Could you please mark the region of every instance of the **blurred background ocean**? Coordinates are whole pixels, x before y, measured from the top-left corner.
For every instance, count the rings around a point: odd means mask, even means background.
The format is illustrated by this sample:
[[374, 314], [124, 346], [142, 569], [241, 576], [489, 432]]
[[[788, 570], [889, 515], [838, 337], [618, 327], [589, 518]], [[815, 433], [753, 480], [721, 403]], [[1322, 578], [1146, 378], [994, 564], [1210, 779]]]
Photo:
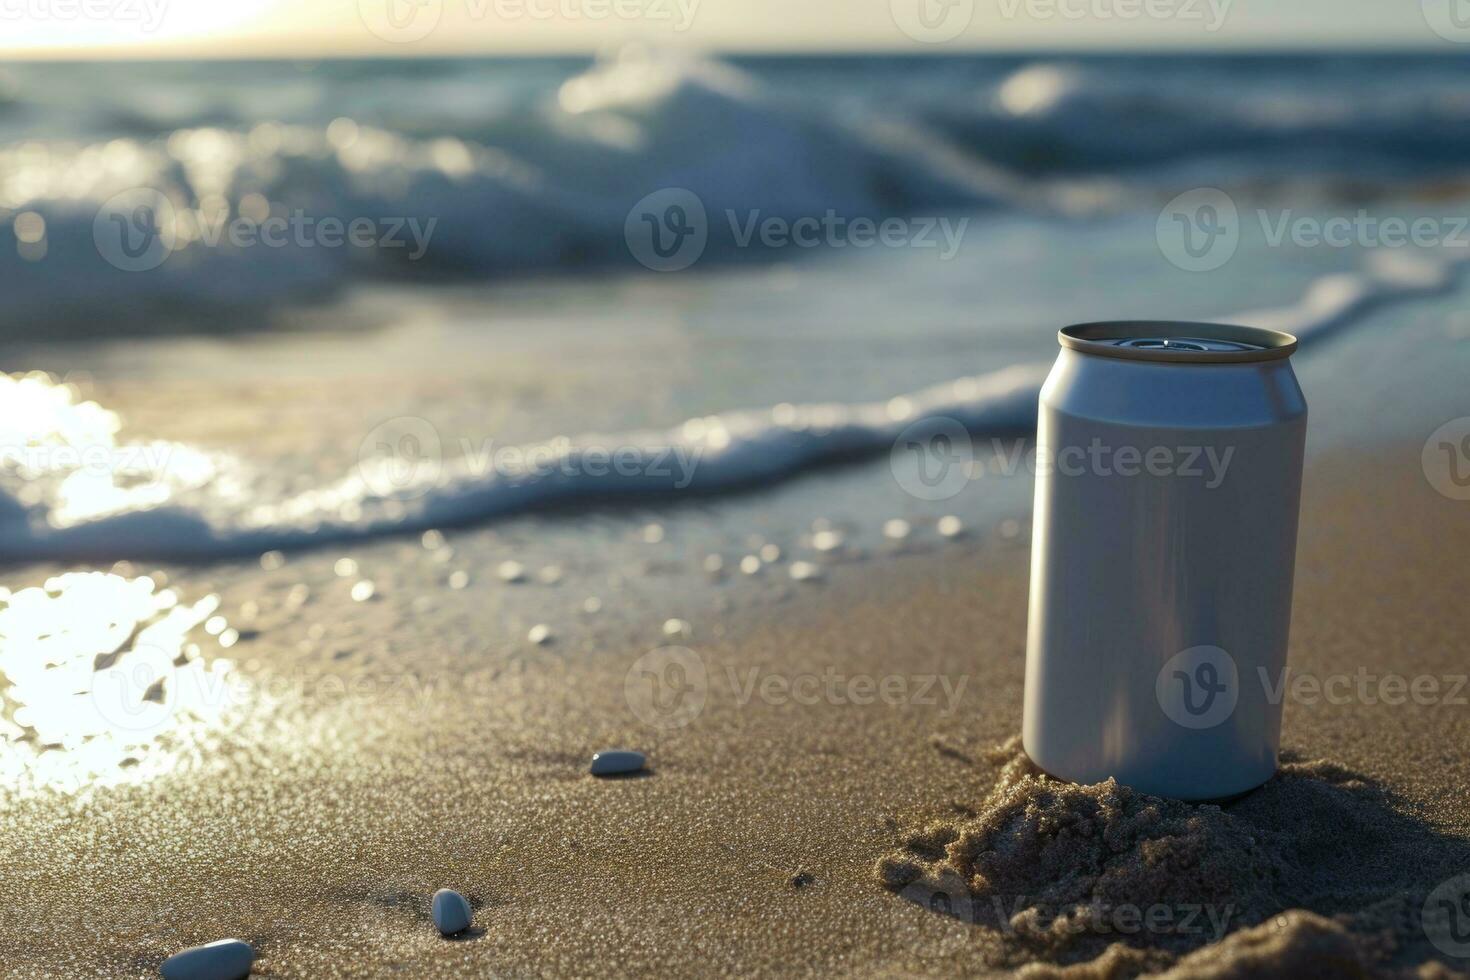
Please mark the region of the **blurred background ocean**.
[[[363, 281], [489, 281], [641, 271], [625, 240], [625, 222], [635, 202], [663, 188], [684, 188], [698, 196], [711, 220], [701, 268], [733, 260], [768, 261], [804, 251], [741, 245], [736, 231], [752, 215], [789, 220], [832, 212], [849, 220], [975, 213], [975, 232], [1014, 214], [1081, 219], [1157, 207], [1181, 191], [1201, 185], [1288, 198], [1297, 206], [1428, 192], [1463, 179], [1470, 140], [1470, 60], [1426, 55], [768, 56], [718, 59], [630, 48], [604, 58], [430, 59], [299, 62], [12, 64], [0, 74], [0, 204], [21, 246], [0, 250], [7, 300], [1, 328], [9, 339], [50, 336], [266, 327], [271, 311], [329, 300]], [[314, 220], [367, 218], [399, 227], [403, 247], [236, 247], [207, 237], [219, 221], [294, 212]], [[97, 210], [115, 195], [142, 187], [169, 201], [169, 260], [145, 275], [115, 268], [93, 242]], [[427, 247], [414, 247], [414, 229], [433, 229]]]

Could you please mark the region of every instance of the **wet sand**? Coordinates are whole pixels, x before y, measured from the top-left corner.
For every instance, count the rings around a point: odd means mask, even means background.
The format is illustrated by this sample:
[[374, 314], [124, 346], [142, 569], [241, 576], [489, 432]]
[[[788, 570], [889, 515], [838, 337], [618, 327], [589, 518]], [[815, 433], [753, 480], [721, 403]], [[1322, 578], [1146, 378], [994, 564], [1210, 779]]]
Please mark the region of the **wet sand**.
[[[1180, 976], [1267, 975], [1306, 968], [1414, 974], [1465, 966], [1429, 941], [1420, 915], [1432, 888], [1470, 869], [1470, 707], [1458, 705], [1287, 703], [1283, 740], [1290, 764], [1282, 779], [1218, 812], [1155, 814], [1117, 842], [1105, 889], [1063, 888], [1066, 850], [1049, 849], [1036, 869], [1014, 842], [1077, 818], [1100, 791], [1016, 790], [1017, 760], [1003, 746], [1019, 730], [1027, 561], [1026, 528], [1012, 538], [984, 528], [938, 550], [830, 565], [819, 582], [786, 586], [753, 607], [721, 594], [686, 614], [707, 681], [652, 705], [624, 687], [661, 610], [612, 601], [592, 639], [479, 657], [445, 643], [433, 617], [398, 623], [392, 636], [423, 644], [411, 685], [282, 692], [211, 746], [209, 761], [81, 796], [36, 792], [6, 801], [0, 867], [7, 894], [0, 941], [7, 976], [152, 976], [165, 955], [190, 944], [236, 935], [257, 947], [256, 975], [285, 977], [774, 973], [956, 976], [1029, 967], [1040, 975], [1117, 976], [1172, 968]], [[1290, 663], [1314, 675], [1462, 675], [1470, 612], [1470, 511], [1425, 483], [1416, 444], [1319, 459], [1308, 468]], [[1090, 896], [1118, 905], [1235, 905], [1221, 944], [1212, 931], [1100, 930], [1060, 935], [1053, 922], [1017, 929], [988, 914], [962, 923], [884, 888], [877, 866], [931, 827], [997, 831], [996, 894], [1021, 911]], [[456, 887], [476, 906], [474, 931], [442, 940], [430, 925], [429, 898], [438, 887]], [[602, 781], [585, 773], [591, 752], [619, 745], [648, 752], [649, 774]], [[1200, 875], [1149, 873], [1162, 846], [1168, 860], [1204, 862]], [[503, 631], [508, 611], [488, 601], [480, 613], [485, 633]], [[282, 643], [266, 628], [250, 643]]]

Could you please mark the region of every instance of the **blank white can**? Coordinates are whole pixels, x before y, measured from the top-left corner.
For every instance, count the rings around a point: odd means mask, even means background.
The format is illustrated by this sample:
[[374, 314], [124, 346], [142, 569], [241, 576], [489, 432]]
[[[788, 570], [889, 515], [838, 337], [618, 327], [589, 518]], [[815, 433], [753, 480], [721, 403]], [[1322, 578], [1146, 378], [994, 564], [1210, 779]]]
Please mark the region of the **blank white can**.
[[1147, 793], [1189, 800], [1223, 799], [1251, 790], [1271, 777], [1277, 767], [1307, 408], [1289, 361], [1296, 339], [1276, 331], [1220, 324], [1128, 321], [1074, 325], [1058, 333], [1062, 349], [1040, 395], [1023, 734], [1024, 749], [1042, 771], [1073, 782], [1096, 782], [1110, 777]]

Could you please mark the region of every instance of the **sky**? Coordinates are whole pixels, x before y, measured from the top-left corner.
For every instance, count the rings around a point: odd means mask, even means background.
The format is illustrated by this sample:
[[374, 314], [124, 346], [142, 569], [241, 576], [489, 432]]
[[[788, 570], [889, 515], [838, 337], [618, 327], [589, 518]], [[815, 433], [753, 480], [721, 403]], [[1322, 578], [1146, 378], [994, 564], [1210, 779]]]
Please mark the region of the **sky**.
[[0, 58], [425, 56], [455, 54], [585, 53], [632, 41], [713, 51], [878, 50], [949, 52], [968, 50], [1128, 48], [1203, 49], [1410, 47], [1470, 52], [1470, 0], [0, 0]]

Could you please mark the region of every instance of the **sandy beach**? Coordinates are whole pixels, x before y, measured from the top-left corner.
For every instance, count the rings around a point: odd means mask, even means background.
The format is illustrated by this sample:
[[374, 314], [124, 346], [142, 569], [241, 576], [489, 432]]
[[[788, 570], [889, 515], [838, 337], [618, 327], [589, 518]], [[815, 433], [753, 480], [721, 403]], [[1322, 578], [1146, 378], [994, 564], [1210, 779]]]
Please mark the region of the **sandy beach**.
[[[1456, 964], [1426, 938], [1420, 913], [1430, 889], [1470, 868], [1470, 811], [1452, 788], [1470, 779], [1463, 705], [1287, 703], [1282, 775], [1258, 792], [1220, 809], [1174, 803], [1167, 816], [1137, 817], [1138, 800], [1097, 824], [1128, 829], [1094, 857], [1107, 884], [1036, 894], [1063, 857], [1055, 829], [1107, 795], [1102, 788], [1015, 788], [1025, 764], [1016, 752], [1024, 642], [1026, 539], [982, 530], [934, 552], [833, 565], [821, 583], [758, 606], [761, 615], [691, 614], [694, 645], [709, 668], [704, 704], [686, 726], [665, 731], [637, 719], [623, 691], [630, 664], [645, 652], [639, 610], [625, 609], [588, 650], [517, 650], [449, 685], [426, 663], [423, 694], [334, 696], [323, 688], [223, 740], [223, 756], [206, 767], [75, 798], [48, 794], [9, 802], [0, 868], [10, 887], [3, 939], [8, 976], [147, 976], [175, 948], [229, 934], [257, 946], [257, 976], [417, 976], [751, 972], [951, 975], [1010, 970], [1038, 960], [1059, 964], [1031, 975], [1118, 976], [1169, 968], [1178, 976], [1276, 975], [1308, 962], [1344, 975], [1445, 975]], [[1460, 504], [1433, 493], [1419, 471], [1417, 446], [1397, 445], [1378, 455], [1331, 455], [1309, 468], [1291, 666], [1301, 674], [1460, 675], [1470, 525]], [[898, 897], [880, 882], [879, 859], [911, 849], [933, 827], [970, 832], [983, 826], [998, 834], [1000, 908], [1043, 913], [1048, 900], [1165, 907], [1180, 933], [1112, 926], [1069, 932], [995, 921], [989, 895], [978, 924], [956, 922]], [[749, 697], [752, 677], [899, 677], [891, 705], [841, 683], [803, 705], [773, 687]], [[475, 931], [459, 941], [442, 941], [428, 923], [428, 895], [444, 885], [459, 888], [476, 906]], [[585, 775], [590, 752], [615, 744], [649, 752], [649, 774], [610, 782]], [[1204, 911], [1185, 929], [1191, 906], [1214, 906], [1228, 933], [1221, 942]], [[918, 690], [930, 675], [946, 679], [956, 696]]]

